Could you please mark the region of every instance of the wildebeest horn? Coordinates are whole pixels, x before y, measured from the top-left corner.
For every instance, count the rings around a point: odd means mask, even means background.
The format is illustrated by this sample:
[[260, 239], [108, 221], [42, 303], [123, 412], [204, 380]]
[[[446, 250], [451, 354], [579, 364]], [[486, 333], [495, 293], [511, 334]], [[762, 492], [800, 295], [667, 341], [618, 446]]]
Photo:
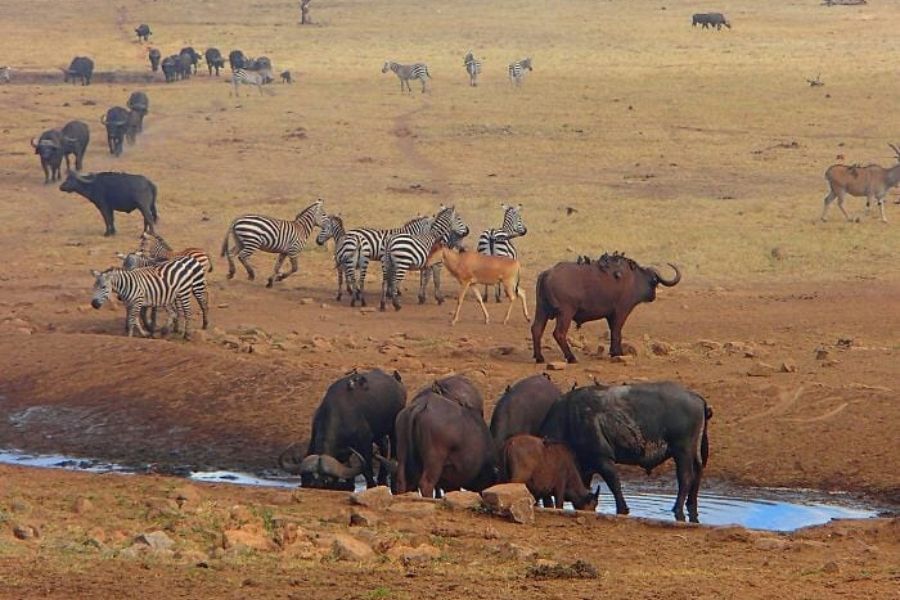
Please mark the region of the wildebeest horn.
[[318, 460], [318, 472], [323, 475], [345, 480], [352, 480], [363, 471], [364, 461], [354, 450], [347, 465], [328, 455], [319, 455]]
[[672, 280], [667, 280], [660, 274], [658, 270], [654, 269], [653, 270], [661, 284], [667, 287], [671, 287], [677, 285], [681, 280], [681, 274], [679, 270], [675, 265], [671, 263], [666, 263], [675, 270], [675, 276]]

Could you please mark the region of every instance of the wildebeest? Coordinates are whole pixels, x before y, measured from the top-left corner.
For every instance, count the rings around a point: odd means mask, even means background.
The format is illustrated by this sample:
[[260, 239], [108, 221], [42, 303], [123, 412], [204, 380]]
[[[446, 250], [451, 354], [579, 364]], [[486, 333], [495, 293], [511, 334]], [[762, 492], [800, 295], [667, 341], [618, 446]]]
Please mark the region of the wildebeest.
[[129, 97], [127, 104], [128, 108], [136, 115], [136, 133], [141, 133], [143, 130], [142, 124], [144, 118], [149, 111], [149, 99], [146, 93], [142, 91], [134, 91]]
[[462, 488], [479, 492], [496, 481], [496, 451], [484, 420], [479, 413], [428, 388], [418, 394], [408, 406], [398, 414], [396, 421], [397, 447], [397, 464], [396, 493], [419, 490], [424, 497], [432, 497], [436, 489], [450, 491]]
[[713, 415], [704, 398], [678, 384], [670, 382], [654, 382], [608, 387], [590, 386], [576, 389], [564, 395], [550, 410], [541, 429], [541, 435], [549, 439], [566, 442], [574, 453], [584, 482], [588, 483], [595, 472], [599, 473], [615, 496], [617, 514], [628, 514], [629, 510], [622, 494], [615, 463], [637, 465], [648, 472], [671, 457], [675, 460], [678, 484], [678, 494], [673, 510], [678, 520], [684, 520], [684, 506], [686, 498], [690, 520], [697, 523], [697, 498], [703, 470], [707, 461], [709, 450], [707, 423]]
[[708, 28], [713, 27], [717, 30], [721, 30], [723, 25], [729, 29], [731, 28], [731, 25], [722, 13], [715, 12], [713, 13], [695, 13], [692, 17], [692, 28], [699, 24], [703, 28]]
[[45, 184], [58, 180], [61, 177], [60, 172], [60, 168], [64, 153], [61, 131], [53, 129], [42, 133], [37, 142], [32, 139], [31, 144], [35, 150], [35, 154], [39, 155], [41, 163], [45, 176]]
[[175, 81], [177, 77], [179, 56], [175, 55], [171, 55], [162, 60], [161, 67], [167, 83]]
[[151, 48], [148, 53], [149, 59], [151, 66], [152, 71], [156, 72], [158, 71], [161, 58], [161, 54], [159, 50], [155, 48]]
[[179, 55], [182, 56], [189, 56], [193, 72], [196, 75], [198, 64], [202, 57], [203, 56], [192, 47], [185, 47], [180, 50]]
[[80, 79], [85, 86], [90, 84], [94, 68], [94, 63], [91, 58], [78, 56], [72, 60], [68, 69], [64, 69], [64, 81], [69, 83], [70, 79], [74, 85], [76, 79]]
[[544, 362], [541, 346], [541, 340], [548, 319], [556, 319], [553, 336], [569, 363], [577, 362], [568, 344], [567, 333], [572, 321], [578, 326], [587, 322], [606, 318], [610, 332], [610, 356], [622, 355], [621, 335], [624, 323], [636, 305], [643, 302], [653, 302], [656, 297], [656, 289], [659, 284], [670, 287], [680, 283], [681, 274], [677, 267], [669, 263], [675, 271], [675, 279], [667, 280], [653, 267], [643, 267], [621, 253], [605, 254], [592, 264], [560, 263], [540, 274], [537, 279], [535, 319], [531, 327], [534, 357], [537, 363]]
[[[882, 222], [887, 222], [884, 211], [884, 198], [888, 191], [900, 182], [900, 162], [888, 169], [872, 164], [864, 166], [848, 166], [841, 164], [832, 165], [826, 170], [825, 177], [831, 189], [824, 199], [824, 205], [820, 219], [825, 222], [827, 212], [832, 202], [836, 199], [838, 207], [848, 221], [852, 219], [842, 205], [847, 194], [858, 197], [866, 197], [866, 207], [865, 212], [867, 216], [871, 205], [875, 200], [879, 207]], [[899, 162], [900, 160], [900, 146], [888, 144], [894, 151]]]
[[570, 501], [576, 510], [595, 511], [599, 494], [599, 484], [596, 492], [592, 492], [583, 482], [571, 450], [563, 442], [546, 440], [532, 435], [520, 434], [509, 438], [504, 444], [500, 453], [500, 465], [501, 479], [513, 483], [524, 483], [535, 498], [544, 500], [553, 495], [556, 508], [563, 509], [565, 501]]
[[83, 167], [83, 158], [90, 140], [90, 135], [88, 125], [81, 121], [75, 120], [67, 123], [63, 128], [61, 133], [62, 137], [63, 150], [66, 162], [67, 172], [71, 170], [69, 154], [73, 154], [75, 158], [75, 170], [80, 172]]
[[[300, 475], [304, 487], [339, 487], [341, 479], [351, 484], [356, 475], [363, 473], [369, 487], [376, 485], [373, 470], [373, 444], [378, 445], [382, 456], [389, 457], [396, 448], [394, 420], [405, 405], [406, 391], [397, 372], [391, 376], [376, 368], [370, 372], [359, 373], [355, 370], [332, 384], [328, 389], [313, 418], [311, 438], [304, 454], [298, 454], [298, 450], [302, 451], [296, 444], [288, 448], [279, 458], [279, 465], [287, 471]], [[380, 469], [378, 483], [386, 483], [387, 469]], [[354, 455], [358, 460], [351, 460]]]
[[245, 68], [246, 62], [246, 58], [244, 54], [241, 50], [234, 50], [229, 53], [228, 59], [230, 68], [233, 71], [237, 69], [241, 69]]
[[134, 30], [136, 34], [139, 41], [148, 41], [149, 36], [152, 35], [152, 32], [147, 24], [141, 24]]
[[157, 188], [152, 182], [143, 176], [124, 173], [106, 172], [82, 174], [73, 171], [68, 174], [67, 179], [63, 181], [59, 188], [63, 192], [76, 193], [84, 197], [97, 207], [103, 217], [106, 229], [104, 236], [115, 235], [114, 211], [129, 213], [137, 209], [142, 214], [144, 222], [144, 231], [154, 232], [154, 224], [159, 219], [156, 204]]
[[183, 80], [190, 79], [194, 65], [192, 55], [188, 54], [180, 54], [175, 57], [175, 70], [176, 78]]
[[505, 392], [495, 405], [490, 424], [490, 430], [496, 446], [499, 450], [508, 438], [518, 434], [526, 434], [537, 435], [548, 411], [560, 397], [562, 393], [546, 374], [538, 374], [521, 380], [506, 388]]
[[115, 156], [121, 155], [124, 137], [136, 127], [136, 123], [129, 110], [120, 106], [116, 106], [109, 109], [105, 115], [101, 116], [100, 122], [106, 127], [107, 133], [109, 152]]
[[213, 69], [215, 69], [215, 75], [219, 77], [219, 70], [224, 67], [224, 60], [218, 48], [211, 47], [207, 49], [204, 53], [210, 76], [212, 76]]

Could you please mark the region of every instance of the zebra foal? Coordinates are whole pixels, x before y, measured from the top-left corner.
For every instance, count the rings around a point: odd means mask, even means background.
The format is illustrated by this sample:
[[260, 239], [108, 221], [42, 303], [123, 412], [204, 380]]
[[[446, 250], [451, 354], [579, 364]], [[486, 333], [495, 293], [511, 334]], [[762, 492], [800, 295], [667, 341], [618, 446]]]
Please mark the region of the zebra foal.
[[[237, 219], [230, 225], [223, 242], [221, 253], [228, 261], [229, 266], [228, 279], [232, 279], [236, 272], [232, 251], [237, 249], [237, 257], [246, 269], [249, 280], [255, 280], [255, 272], [248, 259], [258, 250], [278, 254], [273, 273], [269, 278], [266, 287], [272, 288], [274, 283], [285, 279], [298, 271], [298, 257], [313, 229], [321, 226], [325, 215], [323, 207], [324, 200], [320, 199], [299, 213], [292, 222], [260, 215], [247, 215]], [[280, 270], [285, 259], [290, 259], [291, 270], [283, 275]], [[234, 238], [234, 249], [230, 245], [230, 239]]]
[[470, 86], [473, 87], [477, 86], [477, 81], [482, 69], [482, 63], [474, 57], [472, 51], [469, 51], [464, 58], [464, 65], [470, 80]]
[[422, 63], [416, 63], [408, 65], [396, 63], [392, 61], [388, 61], [383, 64], [382, 72], [383, 74], [389, 71], [393, 71], [400, 81], [401, 88], [401, 92], [408, 90], [411, 94], [411, 89], [409, 81], [412, 79], [417, 79], [421, 81], [422, 88], [421, 91], [423, 94], [426, 90], [426, 81], [431, 78], [426, 64]]
[[508, 71], [510, 82], [516, 86], [520, 86], [524, 78], [526, 70], [531, 71], [533, 70], [531, 57], [528, 57], [510, 64], [508, 68]]
[[[512, 205], [500, 204], [503, 211], [503, 220], [500, 229], [489, 229], [482, 232], [478, 239], [477, 246], [477, 253], [485, 255], [498, 256], [517, 259], [517, 250], [510, 239], [526, 235], [527, 231], [521, 214], [522, 204]], [[497, 283], [495, 296], [497, 303], [501, 302], [501, 286]], [[488, 285], [484, 286], [483, 300], [488, 300]]]

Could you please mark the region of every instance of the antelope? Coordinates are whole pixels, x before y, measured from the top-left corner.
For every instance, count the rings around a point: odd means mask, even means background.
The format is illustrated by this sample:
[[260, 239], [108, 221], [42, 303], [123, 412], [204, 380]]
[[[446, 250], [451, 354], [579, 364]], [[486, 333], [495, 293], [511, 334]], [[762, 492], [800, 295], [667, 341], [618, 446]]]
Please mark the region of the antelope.
[[[516, 297], [521, 298], [523, 311], [526, 321], [530, 321], [524, 292], [519, 288], [520, 264], [518, 260], [505, 257], [484, 255], [463, 250], [456, 251], [441, 243], [437, 243], [433, 247], [428, 260], [429, 265], [441, 261], [450, 273], [459, 283], [461, 287], [455, 312], [451, 322], [452, 326], [458, 321], [461, 308], [466, 292], [472, 285], [479, 284], [492, 285], [498, 283], [502, 285], [510, 304], [503, 321], [505, 325], [510, 317]], [[491, 320], [478, 289], [471, 288], [483, 312], [486, 325]]]
[[827, 169], [825, 176], [831, 189], [824, 199], [824, 206], [820, 219], [826, 222], [826, 214], [831, 203], [837, 198], [837, 205], [847, 220], [852, 220], [842, 205], [846, 194], [858, 197], [866, 197], [866, 203], [865, 214], [868, 215], [873, 200], [877, 201], [879, 207], [882, 222], [887, 222], [884, 211], [884, 198], [888, 191], [900, 182], [900, 147], [893, 144], [888, 145], [895, 153], [899, 163], [888, 169], [874, 164], [863, 166], [836, 164]]

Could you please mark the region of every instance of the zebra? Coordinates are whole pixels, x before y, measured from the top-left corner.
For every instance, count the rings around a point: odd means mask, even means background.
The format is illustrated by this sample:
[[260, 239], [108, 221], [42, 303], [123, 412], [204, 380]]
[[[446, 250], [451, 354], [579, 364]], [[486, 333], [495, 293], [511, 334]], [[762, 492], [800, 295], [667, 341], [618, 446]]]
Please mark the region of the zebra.
[[[442, 207], [427, 232], [418, 234], [406, 233], [395, 234], [385, 239], [382, 260], [383, 277], [380, 310], [385, 310], [386, 298], [390, 297], [395, 310], [400, 310], [401, 306], [397, 298], [397, 288], [409, 270], [423, 270], [428, 267], [427, 260], [432, 249], [437, 242], [442, 241], [449, 242], [452, 235], [461, 238], [469, 234], [469, 229], [453, 207]], [[424, 289], [420, 287], [419, 302], [424, 302]], [[436, 281], [436, 296], [440, 304], [441, 300], [437, 290], [439, 285]], [[422, 286], [428, 281], [423, 278]]]
[[[522, 204], [512, 205], [500, 204], [504, 212], [502, 224], [499, 229], [491, 229], [483, 231], [478, 239], [477, 250], [479, 254], [507, 257], [517, 259], [517, 251], [510, 239], [528, 234], [521, 215]], [[498, 283], [495, 296], [497, 302], [501, 302], [501, 292], [500, 287]], [[485, 284], [483, 299], [488, 300], [488, 286]]]
[[400, 64], [392, 61], [384, 62], [382, 73], [387, 73], [389, 70], [394, 72], [400, 81], [401, 89], [402, 93], [405, 87], [411, 94], [411, 88], [409, 82], [412, 79], [420, 79], [422, 86], [422, 93], [426, 92], [426, 80], [431, 78], [426, 64], [422, 63], [416, 63], [409, 65]]
[[239, 68], [233, 71], [231, 79], [233, 90], [229, 95], [233, 94], [239, 97], [239, 85], [255, 85], [262, 96], [263, 92], [263, 84], [267, 83], [271, 75], [271, 71], [257, 71]]
[[94, 270], [90, 271], [95, 278], [94, 289], [91, 305], [96, 309], [101, 308], [112, 292], [126, 304], [126, 333], [131, 338], [136, 328], [141, 335], [147, 335], [138, 318], [142, 307], [162, 307], [176, 316], [176, 332], [178, 316], [183, 320], [183, 339], [190, 339], [191, 295], [197, 297], [204, 315], [204, 328], [207, 328], [206, 315], [208, 302], [206, 296], [205, 272], [203, 266], [193, 258], [187, 256], [177, 258], [160, 265], [129, 270], [113, 267], [102, 272]]
[[[266, 287], [271, 288], [276, 281], [281, 281], [298, 271], [298, 256], [303, 249], [310, 234], [315, 227], [321, 226], [325, 214], [323, 208], [324, 200], [320, 199], [299, 213], [292, 222], [260, 215], [247, 215], [237, 219], [230, 225], [222, 245], [221, 255], [227, 258], [229, 265], [228, 280], [235, 276], [235, 266], [228, 239], [233, 236], [238, 259], [243, 264], [251, 281], [255, 279], [255, 272], [249, 262], [249, 258], [258, 250], [278, 254], [273, 273], [268, 280]], [[284, 275], [279, 272], [285, 259], [290, 259], [292, 270]]]
[[510, 82], [517, 86], [520, 86], [525, 75], [525, 71], [532, 71], [532, 59], [528, 57], [508, 65], [508, 70]]
[[477, 86], [477, 79], [482, 69], [482, 63], [474, 57], [472, 51], [469, 51], [464, 58], [464, 65], [469, 76], [470, 82], [470, 86], [474, 87]]
[[162, 236], [155, 233], [143, 232], [141, 236], [141, 241], [137, 254], [143, 255], [148, 259], [163, 259], [170, 260], [177, 257], [184, 256], [191, 256], [203, 266], [206, 272], [213, 272], [213, 265], [208, 255], [202, 249], [193, 247], [185, 248], [178, 252], [175, 252]]
[[330, 239], [334, 239], [334, 254], [335, 268], [337, 272], [337, 290], [336, 301], [342, 300], [342, 295], [345, 277], [345, 272], [347, 272], [346, 280], [347, 294], [353, 294], [353, 288], [351, 287], [352, 271], [346, 271], [341, 253], [342, 243], [346, 237], [346, 232], [344, 227], [343, 220], [339, 215], [326, 215], [322, 220], [320, 233], [316, 236], [316, 244], [322, 246]]

